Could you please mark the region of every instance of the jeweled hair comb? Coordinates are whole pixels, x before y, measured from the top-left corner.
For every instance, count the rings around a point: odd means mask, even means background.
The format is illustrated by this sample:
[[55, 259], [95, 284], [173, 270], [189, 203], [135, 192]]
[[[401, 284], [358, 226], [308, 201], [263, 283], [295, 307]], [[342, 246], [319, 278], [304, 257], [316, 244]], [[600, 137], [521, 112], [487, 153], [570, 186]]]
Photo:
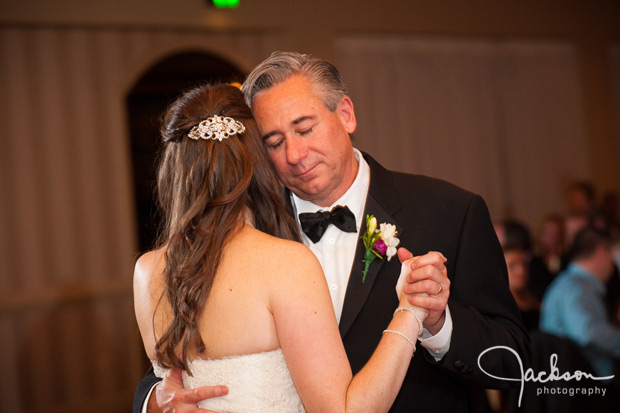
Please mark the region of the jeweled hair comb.
[[188, 137], [195, 140], [201, 139], [222, 140], [232, 135], [244, 133], [245, 131], [245, 126], [240, 122], [230, 117], [216, 116], [212, 116], [202, 121], [197, 125], [192, 128], [188, 134]]

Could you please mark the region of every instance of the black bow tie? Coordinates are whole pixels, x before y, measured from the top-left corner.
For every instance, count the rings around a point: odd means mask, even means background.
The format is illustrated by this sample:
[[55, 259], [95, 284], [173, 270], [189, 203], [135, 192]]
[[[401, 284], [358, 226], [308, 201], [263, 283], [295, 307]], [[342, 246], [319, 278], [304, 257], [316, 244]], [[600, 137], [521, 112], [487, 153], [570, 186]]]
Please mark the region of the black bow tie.
[[355, 217], [348, 207], [344, 206], [335, 206], [330, 212], [324, 211], [320, 211], [313, 213], [300, 213], [299, 216], [301, 226], [304, 233], [315, 243], [319, 241], [330, 224], [332, 224], [343, 231], [348, 232], [357, 232]]

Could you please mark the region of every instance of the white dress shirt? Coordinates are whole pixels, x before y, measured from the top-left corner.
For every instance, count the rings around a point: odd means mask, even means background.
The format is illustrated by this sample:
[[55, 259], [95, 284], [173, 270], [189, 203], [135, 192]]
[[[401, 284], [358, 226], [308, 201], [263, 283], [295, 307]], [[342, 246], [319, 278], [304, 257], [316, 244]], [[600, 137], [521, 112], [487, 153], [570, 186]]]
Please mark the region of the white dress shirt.
[[363, 216], [370, 180], [370, 168], [359, 151], [355, 150], [355, 155], [358, 162], [358, 171], [352, 186], [334, 203], [328, 207], [320, 207], [309, 201], [303, 200], [291, 193], [292, 202], [295, 209], [295, 217], [299, 226], [299, 213], [313, 213], [319, 211], [329, 211], [338, 205], [347, 206], [355, 216], [357, 232], [344, 232], [333, 225], [329, 225], [319, 242], [313, 243], [302, 231], [302, 242], [309, 247], [316, 256], [321, 264], [326, 278], [337, 320], [340, 321], [346, 290], [354, 258], [360, 230], [363, 222]]

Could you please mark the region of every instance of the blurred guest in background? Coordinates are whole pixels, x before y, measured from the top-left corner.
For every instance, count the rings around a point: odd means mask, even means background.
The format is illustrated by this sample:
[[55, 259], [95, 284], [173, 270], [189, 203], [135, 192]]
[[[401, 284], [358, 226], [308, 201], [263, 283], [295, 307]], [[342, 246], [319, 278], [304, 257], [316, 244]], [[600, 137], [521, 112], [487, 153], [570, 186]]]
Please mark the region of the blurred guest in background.
[[[567, 254], [573, 244], [576, 234], [585, 228], [589, 226], [593, 226], [593, 224], [590, 216], [586, 214], [582, 213], [575, 213], [567, 216], [564, 221], [564, 239], [565, 251]], [[569, 258], [565, 256], [565, 260]]]
[[567, 192], [568, 213], [571, 215], [592, 215], [596, 212], [595, 191], [594, 187], [590, 182], [584, 181], [574, 181], [569, 186]]
[[610, 317], [616, 324], [620, 325], [620, 274], [618, 270], [620, 267], [620, 217], [619, 212], [620, 210], [618, 196], [614, 191], [608, 191], [603, 197], [600, 208], [601, 214], [611, 235], [612, 249], [612, 259], [614, 260], [615, 270], [607, 285], [607, 298]]
[[503, 250], [508, 272], [509, 286], [511, 292], [519, 308], [525, 327], [529, 330], [537, 329], [538, 325], [540, 308], [540, 300], [528, 289], [528, 282], [530, 277], [528, 265], [531, 259], [532, 245], [529, 229], [523, 224], [515, 220], [505, 220], [495, 225], [496, 232]]
[[544, 219], [537, 234], [534, 244], [534, 252], [529, 264], [530, 275], [528, 285], [529, 290], [533, 293], [538, 300], [542, 300], [545, 290], [555, 277], [565, 266], [564, 218], [558, 214], [549, 214]]
[[620, 237], [620, 203], [617, 192], [612, 191], [607, 191], [603, 196], [600, 207], [600, 211], [607, 224], [612, 232], [612, 237]]
[[540, 258], [547, 269], [554, 277], [563, 269], [562, 260], [565, 251], [564, 218], [559, 214], [553, 213], [547, 215], [544, 219], [537, 234], [535, 245], [535, 255]]
[[610, 278], [614, 268], [612, 259], [610, 238], [607, 234], [593, 227], [588, 227], [578, 232], [570, 252], [571, 261], [567, 269], [558, 276], [549, 287], [544, 297], [540, 321], [540, 329], [558, 336], [569, 338], [579, 345], [599, 376], [607, 376], [615, 374], [615, 362], [620, 356], [620, 329], [610, 322], [605, 302], [606, 284]]
[[[610, 320], [620, 325], [618, 317], [618, 311], [620, 311], [620, 274], [618, 270], [620, 262], [620, 248], [619, 244], [620, 240], [614, 238], [614, 232], [602, 214], [596, 213], [593, 208], [590, 214], [583, 213], [578, 213], [568, 216], [565, 220], [565, 245], [566, 251], [570, 251], [573, 245], [576, 234], [587, 227], [591, 227], [608, 234], [612, 253], [612, 262], [615, 262], [610, 276], [605, 282], [606, 290], [605, 299], [605, 303]], [[567, 262], [567, 256], [563, 259]]]

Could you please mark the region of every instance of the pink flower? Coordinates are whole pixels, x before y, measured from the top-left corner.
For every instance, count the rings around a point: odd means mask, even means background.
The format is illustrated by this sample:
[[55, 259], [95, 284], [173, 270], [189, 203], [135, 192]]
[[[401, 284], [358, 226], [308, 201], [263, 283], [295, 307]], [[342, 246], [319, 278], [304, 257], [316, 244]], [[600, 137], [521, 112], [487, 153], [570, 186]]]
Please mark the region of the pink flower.
[[382, 255], [385, 255], [386, 252], [388, 247], [384, 241], [384, 240], [380, 238], [374, 243], [373, 248], [373, 249]]

